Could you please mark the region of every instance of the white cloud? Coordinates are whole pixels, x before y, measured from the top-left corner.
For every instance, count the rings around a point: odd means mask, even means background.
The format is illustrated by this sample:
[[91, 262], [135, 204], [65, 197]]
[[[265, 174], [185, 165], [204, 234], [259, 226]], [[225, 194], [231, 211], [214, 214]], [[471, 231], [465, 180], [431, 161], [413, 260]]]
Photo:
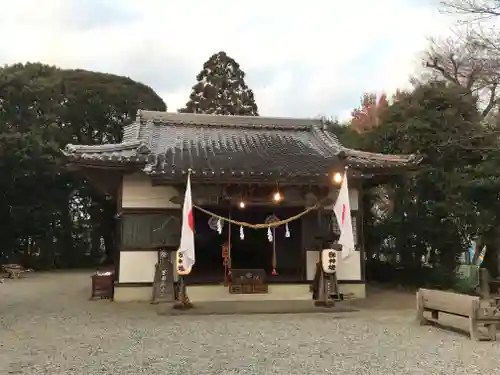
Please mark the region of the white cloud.
[[236, 59], [247, 73], [248, 84], [254, 89], [261, 115], [304, 116], [346, 116], [364, 91], [392, 91], [407, 84], [409, 75], [414, 71], [417, 55], [426, 45], [426, 36], [446, 33], [451, 21], [438, 14], [437, 10], [410, 0], [360, 0], [352, 2], [325, 0], [287, 2], [256, 0], [250, 3], [227, 0], [173, 2], [158, 0], [53, 0], [46, 2], [30, 0], [1, 0], [0, 32], [8, 37], [0, 40], [0, 64], [22, 61], [40, 61], [65, 67], [76, 67], [128, 75], [153, 87], [165, 99], [171, 111], [177, 109], [187, 101], [190, 89], [203, 63], [211, 54], [223, 50]]

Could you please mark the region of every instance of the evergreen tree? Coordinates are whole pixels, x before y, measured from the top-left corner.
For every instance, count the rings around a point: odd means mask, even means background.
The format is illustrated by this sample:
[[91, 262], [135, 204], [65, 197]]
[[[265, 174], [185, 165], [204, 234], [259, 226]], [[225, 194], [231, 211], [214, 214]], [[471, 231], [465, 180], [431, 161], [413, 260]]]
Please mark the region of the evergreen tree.
[[222, 51], [213, 55], [204, 63], [202, 71], [197, 76], [197, 83], [192, 87], [192, 91], [189, 100], [184, 107], [178, 111], [184, 113], [200, 113], [224, 115], [233, 115], [258, 116], [258, 109], [253, 92], [247, 85], [244, 80], [245, 74], [241, 69], [239, 64], [225, 53]]
[[[380, 223], [370, 223], [365, 230], [370, 239], [367, 243], [375, 249], [384, 247], [383, 254], [396, 260], [396, 253], [401, 257], [397, 266], [415, 270], [420, 266], [423, 255], [430, 254], [434, 265], [439, 264], [443, 279], [438, 282], [451, 281], [458, 256], [468, 247], [471, 236], [485, 234], [494, 224], [494, 219], [498, 214], [498, 184], [500, 180], [498, 170], [498, 152], [486, 153], [485, 149], [496, 149], [497, 136], [491, 137], [481, 122], [482, 117], [477, 107], [477, 99], [461, 87], [440, 82], [431, 82], [417, 86], [413, 92], [402, 93], [397, 101], [385, 110], [378, 126], [363, 134], [364, 142], [371, 151], [394, 154], [420, 153], [423, 157], [419, 170], [405, 178], [395, 177], [388, 180], [395, 208], [390, 218]], [[407, 275], [418, 279], [425, 274], [416, 271]], [[427, 282], [431, 280], [418, 280]]]
[[[115, 235], [116, 221], [116, 203], [106, 199], [84, 180], [64, 167], [66, 161], [59, 150], [69, 143], [98, 144], [108, 142], [120, 142], [122, 127], [134, 120], [138, 109], [166, 110], [166, 106], [162, 99], [150, 88], [129, 78], [82, 70], [65, 70], [39, 63], [27, 63], [0, 67], [0, 224], [0, 236], [2, 243], [0, 250], [0, 263], [22, 263], [32, 268], [71, 267], [84, 267], [97, 260], [101, 236], [104, 240], [106, 252], [110, 260], [116, 249]], [[86, 255], [90, 247], [92, 257]]]

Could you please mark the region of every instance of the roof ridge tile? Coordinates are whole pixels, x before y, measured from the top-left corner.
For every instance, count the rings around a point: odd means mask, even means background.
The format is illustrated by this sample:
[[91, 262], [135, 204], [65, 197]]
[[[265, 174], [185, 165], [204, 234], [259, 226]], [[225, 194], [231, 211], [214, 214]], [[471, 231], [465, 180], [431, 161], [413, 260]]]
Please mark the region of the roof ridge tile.
[[156, 124], [204, 126], [218, 126], [242, 128], [268, 128], [288, 130], [299, 130], [312, 128], [314, 126], [319, 126], [323, 124], [323, 119], [305, 119], [279, 117], [247, 116], [219, 115], [207, 114], [181, 113], [139, 110], [140, 121], [143, 122], [151, 121]]

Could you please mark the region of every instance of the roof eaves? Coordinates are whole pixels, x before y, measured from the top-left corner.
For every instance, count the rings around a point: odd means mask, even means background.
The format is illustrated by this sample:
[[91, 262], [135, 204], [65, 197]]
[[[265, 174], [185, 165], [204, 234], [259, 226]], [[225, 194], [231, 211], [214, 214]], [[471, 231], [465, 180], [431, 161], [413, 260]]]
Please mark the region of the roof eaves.
[[91, 145], [84, 145], [68, 144], [63, 151], [64, 153], [68, 153], [72, 154], [77, 153], [98, 153], [111, 152], [132, 150], [136, 149], [139, 153], [145, 153], [150, 152], [146, 145], [140, 141], [129, 141], [131, 142], [126, 142], [115, 144]]
[[418, 166], [423, 158], [419, 154], [401, 155], [397, 155], [373, 153], [349, 149], [345, 149], [345, 154], [349, 165], [356, 168], [378, 168], [378, 169], [398, 167], [409, 168]]

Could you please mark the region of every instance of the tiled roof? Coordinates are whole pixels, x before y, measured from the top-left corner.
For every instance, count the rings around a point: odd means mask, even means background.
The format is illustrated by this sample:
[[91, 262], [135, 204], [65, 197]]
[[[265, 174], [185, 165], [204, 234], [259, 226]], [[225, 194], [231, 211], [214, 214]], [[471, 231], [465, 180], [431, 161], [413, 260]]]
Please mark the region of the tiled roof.
[[420, 158], [413, 156], [376, 154], [349, 149], [342, 146], [334, 134], [326, 130], [322, 121], [318, 119], [296, 119], [261, 117], [207, 115], [203, 114], [183, 114], [149, 111], [139, 111], [137, 120], [124, 128], [124, 139], [122, 144], [92, 146], [68, 145], [64, 151], [68, 158], [74, 162], [111, 163], [143, 162], [147, 173], [156, 176], [173, 176], [191, 169], [196, 174], [211, 176], [285, 176], [304, 177], [325, 176], [338, 164], [339, 158], [344, 158], [349, 166], [357, 169], [398, 167], [418, 164]]

